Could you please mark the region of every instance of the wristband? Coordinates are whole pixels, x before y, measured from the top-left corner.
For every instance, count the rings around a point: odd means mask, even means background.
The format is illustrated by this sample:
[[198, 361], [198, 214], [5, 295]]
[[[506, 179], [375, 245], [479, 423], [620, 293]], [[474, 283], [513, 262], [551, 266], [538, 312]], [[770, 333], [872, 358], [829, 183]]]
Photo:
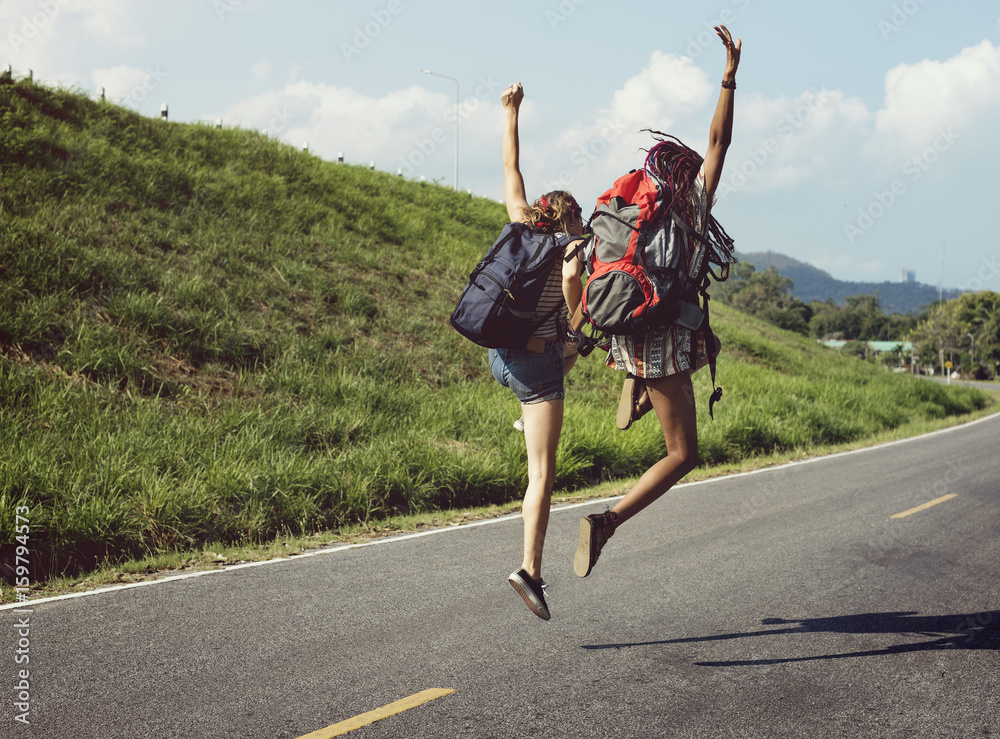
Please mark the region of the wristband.
[[736, 90], [736, 85], [735, 81], [729, 81], [723, 80], [721, 84], [723, 88], [732, 90]]

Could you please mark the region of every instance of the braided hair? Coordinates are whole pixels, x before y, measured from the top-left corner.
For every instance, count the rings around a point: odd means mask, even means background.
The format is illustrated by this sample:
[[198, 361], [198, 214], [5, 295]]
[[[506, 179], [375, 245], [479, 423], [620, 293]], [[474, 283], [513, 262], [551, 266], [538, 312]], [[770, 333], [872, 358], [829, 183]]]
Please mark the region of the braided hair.
[[[692, 187], [703, 162], [702, 157], [674, 136], [645, 128], [658, 142], [648, 151], [644, 167], [647, 175], [653, 178], [661, 188], [669, 193], [667, 204], [689, 226], [694, 227]], [[713, 216], [709, 213], [706, 231], [706, 237], [711, 247], [706, 255], [710, 262], [722, 267], [722, 275], [714, 277], [719, 281], [728, 279], [730, 266], [737, 261], [733, 253], [733, 240]]]

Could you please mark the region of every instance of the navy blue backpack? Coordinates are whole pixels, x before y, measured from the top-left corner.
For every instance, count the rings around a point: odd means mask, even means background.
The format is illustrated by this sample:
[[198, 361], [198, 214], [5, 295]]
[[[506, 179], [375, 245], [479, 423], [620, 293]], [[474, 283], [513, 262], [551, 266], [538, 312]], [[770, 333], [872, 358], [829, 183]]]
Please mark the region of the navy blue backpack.
[[457, 331], [478, 345], [489, 348], [523, 348], [534, 331], [564, 306], [560, 304], [546, 314], [538, 314], [537, 306], [554, 264], [563, 254], [570, 237], [536, 232], [523, 222], [507, 223], [497, 240], [474, 269], [451, 317], [451, 323]]

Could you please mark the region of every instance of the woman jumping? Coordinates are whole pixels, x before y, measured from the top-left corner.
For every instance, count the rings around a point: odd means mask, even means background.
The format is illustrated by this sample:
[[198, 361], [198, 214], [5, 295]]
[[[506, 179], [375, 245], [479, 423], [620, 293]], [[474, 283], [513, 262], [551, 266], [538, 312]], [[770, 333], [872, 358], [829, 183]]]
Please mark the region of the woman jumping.
[[[555, 476], [556, 452], [562, 426], [564, 402], [564, 375], [577, 357], [575, 342], [567, 338], [566, 318], [580, 303], [582, 292], [576, 258], [569, 265], [560, 258], [553, 267], [537, 309], [538, 313], [547, 314], [563, 303], [563, 309], [557, 311], [534, 332], [524, 349], [489, 349], [489, 361], [492, 373], [498, 382], [512, 390], [521, 404], [528, 465], [528, 484], [522, 507], [524, 530], [524, 548], [522, 566], [508, 580], [534, 613], [546, 621], [550, 618], [541, 572], [542, 555]], [[578, 239], [567, 238], [582, 235], [583, 225], [580, 207], [569, 193], [562, 191], [549, 192], [529, 205], [519, 165], [518, 114], [523, 95], [522, 85], [518, 83], [505, 89], [500, 99], [506, 114], [503, 144], [506, 208], [511, 221], [525, 223], [533, 230], [566, 238], [565, 256], [575, 252]]]
[[[698, 459], [697, 425], [691, 374], [719, 351], [717, 346], [709, 346], [713, 336], [703, 331], [692, 331], [677, 324], [636, 336], [613, 336], [608, 365], [628, 373], [619, 414], [619, 427], [624, 428], [651, 406], [661, 426], [667, 454], [645, 472], [635, 485], [610, 511], [585, 517], [580, 524], [580, 537], [574, 560], [574, 570], [579, 577], [586, 577], [595, 565], [603, 547], [619, 526], [655, 501], [694, 468]], [[720, 95], [710, 128], [709, 145], [704, 159], [672, 137], [660, 139], [647, 160], [647, 170], [668, 184], [672, 198], [671, 208], [700, 235], [705, 236], [712, 220], [709, 214], [732, 135], [736, 72], [740, 61], [741, 40], [734, 42], [727, 27], [714, 28], [726, 47], [727, 59]]]

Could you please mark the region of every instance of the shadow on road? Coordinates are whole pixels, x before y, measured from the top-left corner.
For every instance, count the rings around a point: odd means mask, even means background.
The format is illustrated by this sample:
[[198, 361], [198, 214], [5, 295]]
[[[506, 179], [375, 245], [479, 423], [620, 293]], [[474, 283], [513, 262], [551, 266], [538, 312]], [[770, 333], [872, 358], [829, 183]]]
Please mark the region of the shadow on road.
[[1000, 610], [987, 612], [941, 616], [920, 616], [915, 612], [872, 613], [822, 618], [792, 620], [779, 618], [765, 618], [761, 625], [788, 627], [740, 633], [714, 635], [645, 642], [596, 645], [582, 645], [587, 650], [617, 649], [690, 643], [698, 643], [802, 633], [890, 634], [933, 637], [929, 640], [906, 643], [878, 649], [803, 657], [734, 661], [702, 662], [694, 663], [701, 666], [749, 666], [898, 654], [923, 651], [960, 649], [1000, 651]]

